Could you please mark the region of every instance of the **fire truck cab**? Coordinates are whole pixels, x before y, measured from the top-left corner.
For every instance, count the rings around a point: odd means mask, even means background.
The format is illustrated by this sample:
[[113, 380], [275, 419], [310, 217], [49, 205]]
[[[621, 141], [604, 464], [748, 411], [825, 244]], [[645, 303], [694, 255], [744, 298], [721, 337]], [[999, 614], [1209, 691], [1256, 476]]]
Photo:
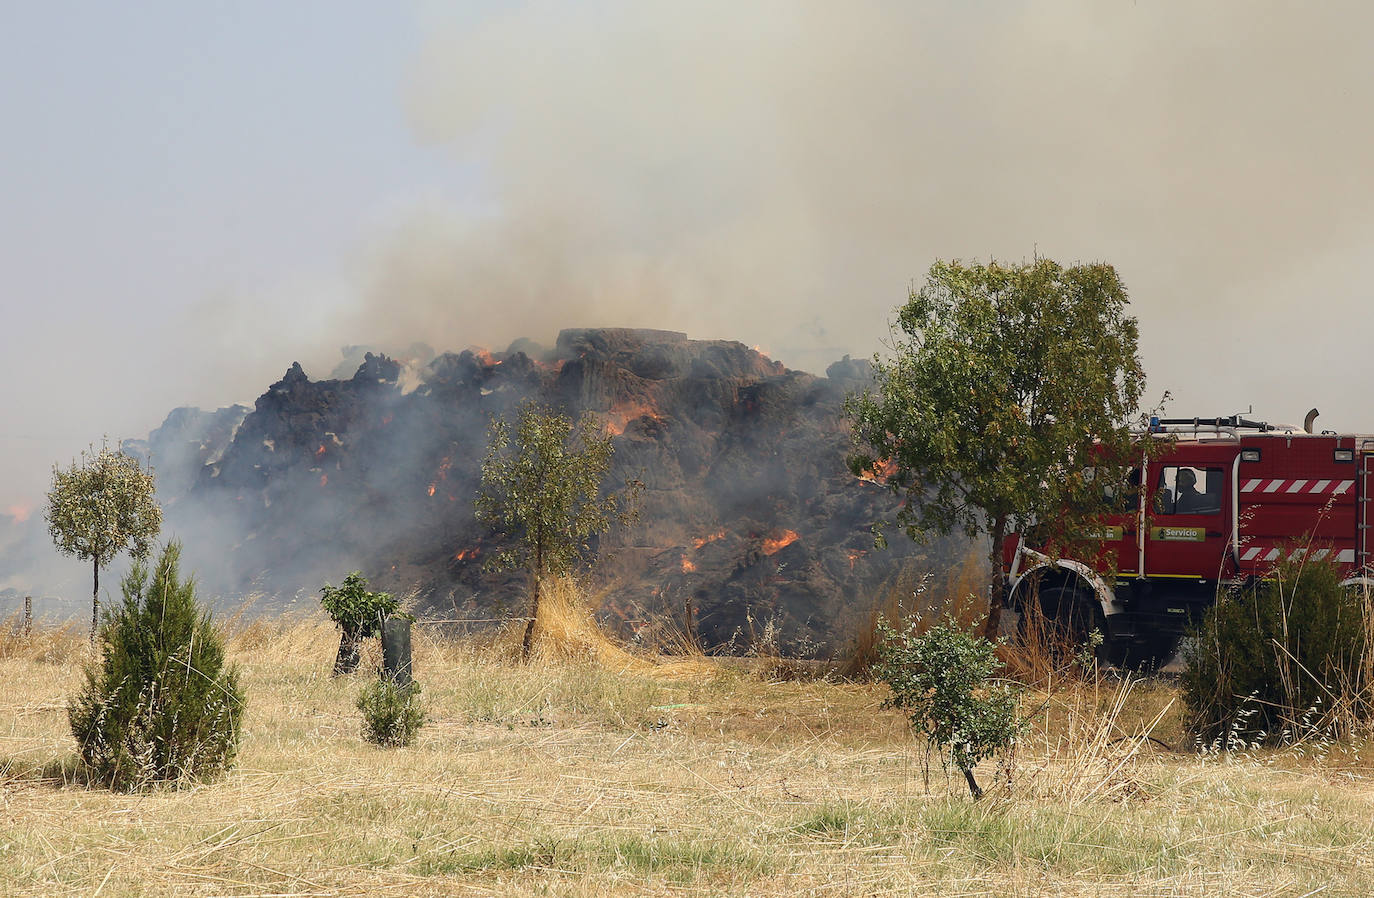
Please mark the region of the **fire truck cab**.
[[1078, 559], [1049, 557], [1016, 535], [1006, 554], [1008, 604], [1024, 613], [1028, 602], [1037, 601], [1045, 615], [1083, 636], [1094, 627], [1103, 634], [1102, 658], [1136, 668], [1161, 664], [1173, 654], [1182, 635], [1201, 618], [1223, 588], [1266, 577], [1280, 560], [1308, 558], [1336, 563], [1348, 584], [1374, 584], [1374, 544], [1370, 539], [1371, 501], [1374, 497], [1374, 435], [1311, 433], [1314, 409], [1303, 429], [1239, 418], [1150, 420], [1151, 437], [1171, 442], [1133, 468], [1121, 512], [1084, 537]]

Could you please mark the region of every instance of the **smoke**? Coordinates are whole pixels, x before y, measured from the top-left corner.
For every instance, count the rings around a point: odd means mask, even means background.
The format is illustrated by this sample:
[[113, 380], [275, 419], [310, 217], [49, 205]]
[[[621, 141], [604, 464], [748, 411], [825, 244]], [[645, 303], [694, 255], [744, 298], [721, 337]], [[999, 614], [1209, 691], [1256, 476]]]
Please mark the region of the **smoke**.
[[[656, 327], [755, 344], [792, 367], [816, 371], [846, 352], [860, 357], [880, 348], [892, 310], [936, 258], [1108, 260], [1130, 285], [1153, 395], [1173, 391], [1172, 414], [1212, 416], [1255, 407], [1256, 417], [1296, 421], [1314, 404], [1324, 412], [1318, 426], [1374, 431], [1362, 390], [1368, 367], [1349, 339], [1374, 325], [1366, 287], [1374, 227], [1374, 118], [1373, 7], [1357, 3], [1064, 1], [1025, 3], [785, 2], [658, 4], [594, 0], [497, 5], [480, 21], [436, 2], [419, 9], [419, 45], [395, 104], [415, 138], [465, 173], [466, 192], [437, 190], [415, 204], [389, 196], [386, 210], [362, 209], [346, 262], [304, 235], [272, 244], [281, 266], [261, 265], [224, 230], [225, 249], [177, 246], [159, 228], [180, 182], [170, 177], [114, 198], [128, 224], [91, 239], [79, 216], [59, 220], [70, 231], [12, 292], [37, 308], [58, 308], [75, 296], [104, 297], [75, 330], [63, 323], [24, 331], [13, 347], [28, 377], [66, 385], [46, 392], [14, 390], [6, 413], [18, 430], [1, 440], [12, 472], [2, 504], [38, 501], [51, 460], [68, 458], [101, 433], [121, 438], [154, 427], [173, 405], [248, 402], [297, 358], [316, 379], [335, 369], [341, 346], [366, 345], [397, 352], [422, 340], [438, 352], [528, 336], [548, 345], [561, 327]], [[204, 301], [155, 328], [133, 313], [162, 280]], [[275, 208], [268, 182], [237, 193], [255, 201], [204, 212], [267, 233]], [[352, 216], [358, 201], [341, 188], [334, 206], [323, 182], [295, 199], [314, 216]], [[277, 126], [224, 113], [231, 142]], [[141, 57], [98, 34], [88, 49], [117, 48], [103, 66]], [[45, 221], [46, 196], [16, 218], [26, 232]], [[96, 167], [75, 192], [123, 180]], [[90, 108], [99, 122], [154, 106]], [[314, 17], [303, 13], [281, 27], [315, 29]], [[298, 158], [281, 170], [315, 170], [316, 158]], [[296, 93], [303, 129], [329, 120], [311, 118]], [[132, 117], [120, 133], [136, 135], [149, 119]], [[163, 121], [147, 146], [163, 151]], [[212, 34], [190, 15], [179, 27]], [[214, 100], [186, 89], [186, 104]]]
[[[376, 246], [361, 274], [363, 301], [354, 328], [393, 341], [549, 336], [560, 326], [614, 324], [663, 327], [760, 343], [790, 364], [815, 370], [844, 351], [865, 354], [879, 347], [891, 310], [936, 257], [1108, 260], [1132, 287], [1153, 386], [1214, 415], [1249, 400], [1290, 416], [1333, 385], [1294, 373], [1255, 389], [1272, 366], [1250, 362], [1254, 347], [1327, 332], [1307, 322], [1370, 313], [1354, 307], [1370, 232], [1374, 181], [1365, 174], [1374, 121], [1359, 112], [1374, 100], [1374, 65], [1365, 45], [1374, 12], [1362, 5], [1050, 3], [1007, 5], [854, 3], [650, 4], [612, 1], [590, 4], [528, 3], [473, 26], [430, 9], [406, 101], [416, 134], [486, 173], [493, 192], [472, 214], [430, 208]], [[1345, 427], [1362, 427], [1351, 392]]]

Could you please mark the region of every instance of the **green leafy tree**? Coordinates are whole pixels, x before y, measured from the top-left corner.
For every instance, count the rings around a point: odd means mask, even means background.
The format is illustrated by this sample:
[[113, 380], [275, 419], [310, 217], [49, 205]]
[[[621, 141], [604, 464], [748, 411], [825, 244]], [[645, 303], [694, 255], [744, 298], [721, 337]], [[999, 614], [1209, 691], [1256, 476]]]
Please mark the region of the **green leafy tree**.
[[608, 473], [614, 450], [612, 439], [590, 415], [575, 424], [569, 417], [530, 401], [518, 408], [514, 430], [504, 418], [493, 419], [489, 431], [489, 444], [476, 503], [476, 518], [513, 539], [512, 547], [495, 555], [491, 564], [498, 569], [525, 568], [530, 578], [531, 607], [522, 642], [522, 656], [528, 658], [539, 612], [541, 583], [566, 573], [591, 551], [591, 540], [618, 522], [625, 525], [635, 518], [641, 483], [629, 480], [623, 492], [602, 494], [602, 482]]
[[99, 621], [99, 573], [120, 552], [129, 548], [136, 559], [145, 558], [161, 526], [162, 512], [155, 498], [155, 479], [151, 468], [145, 469], [133, 458], [104, 446], [97, 452], [93, 446], [66, 470], [54, 465], [52, 486], [47, 494], [48, 506], [45, 515], [51, 537], [60, 553], [91, 561], [93, 569], [93, 596], [91, 640], [94, 645]]
[[357, 570], [346, 575], [341, 586], [335, 587], [327, 583], [321, 588], [321, 605], [340, 628], [341, 640], [333, 670], [333, 676], [354, 672], [359, 665], [361, 641], [378, 635], [385, 620], [399, 612], [399, 601], [388, 593], [368, 591], [368, 581]]
[[107, 614], [100, 630], [101, 661], [87, 666], [85, 687], [68, 703], [69, 722], [82, 759], [111, 788], [134, 789], [165, 783], [174, 784], [207, 779], [229, 766], [237, 750], [245, 700], [236, 670], [226, 664], [222, 638], [197, 601], [193, 581], [179, 574], [180, 545], [174, 542], [165, 547], [152, 570], [140, 559], [122, 581], [123, 603]]
[[913, 538], [962, 529], [972, 537], [982, 530], [989, 535], [994, 590], [983, 633], [992, 637], [999, 631], [1004, 579], [1002, 564], [1003, 545], [1010, 534], [1035, 524], [1046, 541], [1063, 540], [1109, 511], [1102, 484], [1121, 483], [1139, 442], [1131, 433], [1145, 381], [1137, 346], [1137, 321], [1126, 314], [1127, 291], [1112, 266], [1100, 263], [1066, 268], [1047, 259], [1023, 265], [934, 263], [924, 284], [898, 312], [889, 358], [875, 357], [875, 390], [851, 398], [846, 406], [856, 447], [848, 462], [855, 475], [883, 475], [890, 487], [905, 499], [896, 520]]
[[882, 620], [878, 626], [879, 643], [875, 677], [889, 685], [893, 695], [885, 704], [905, 711], [913, 729], [946, 755], [963, 774], [975, 800], [984, 795], [972, 772], [976, 764], [1012, 747], [1024, 723], [1017, 714], [1018, 692], [1012, 684], [992, 678], [999, 665], [993, 642], [965, 631], [952, 621], [941, 622], [921, 634], [914, 620], [899, 632]]

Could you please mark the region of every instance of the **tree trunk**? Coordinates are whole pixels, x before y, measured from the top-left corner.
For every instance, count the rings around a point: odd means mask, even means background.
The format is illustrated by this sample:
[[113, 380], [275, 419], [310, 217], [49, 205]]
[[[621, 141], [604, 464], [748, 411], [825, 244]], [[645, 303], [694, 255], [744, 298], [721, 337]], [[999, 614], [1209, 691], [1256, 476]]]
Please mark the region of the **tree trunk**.
[[100, 561], [98, 556], [93, 556], [93, 602], [92, 619], [90, 635], [90, 643], [93, 648], [95, 646], [96, 636], [98, 627], [99, 607], [98, 592]]
[[341, 640], [333, 670], [332, 677], [354, 672], [360, 664], [360, 637], [356, 630], [344, 629], [341, 636]]
[[1006, 515], [997, 515], [993, 521], [991, 530], [992, 544], [990, 559], [992, 570], [992, 586], [987, 615], [984, 626], [983, 635], [987, 639], [996, 640], [1000, 634], [1001, 620], [1006, 588], [1005, 571], [1003, 565], [1003, 555], [1006, 538]]
[[522, 644], [522, 661], [528, 661], [531, 653], [532, 645], [532, 637], [539, 612], [540, 596], [540, 579], [537, 575], [534, 580], [530, 613], [524, 632]]
[[977, 783], [973, 775], [972, 771], [964, 768], [963, 772], [970, 790], [973, 799], [977, 800], [982, 798], [984, 794], [982, 789]]

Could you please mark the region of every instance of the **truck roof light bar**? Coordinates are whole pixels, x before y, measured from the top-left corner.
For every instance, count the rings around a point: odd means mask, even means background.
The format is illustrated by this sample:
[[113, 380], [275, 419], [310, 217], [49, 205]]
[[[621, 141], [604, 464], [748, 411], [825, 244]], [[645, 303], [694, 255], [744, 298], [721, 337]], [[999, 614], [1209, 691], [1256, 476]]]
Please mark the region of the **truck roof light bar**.
[[1226, 417], [1208, 418], [1160, 418], [1152, 416], [1149, 421], [1148, 432], [1155, 434], [1178, 434], [1191, 433], [1195, 435], [1215, 435], [1221, 437], [1238, 438], [1242, 431], [1266, 433], [1293, 429], [1260, 421], [1256, 421], [1236, 415]]

